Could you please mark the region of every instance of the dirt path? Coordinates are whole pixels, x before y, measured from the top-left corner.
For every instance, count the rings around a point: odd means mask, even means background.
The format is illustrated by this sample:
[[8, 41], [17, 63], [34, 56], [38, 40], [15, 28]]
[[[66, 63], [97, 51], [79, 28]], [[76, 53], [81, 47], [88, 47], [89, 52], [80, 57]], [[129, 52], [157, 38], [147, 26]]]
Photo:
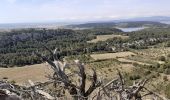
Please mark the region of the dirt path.
[[125, 63], [137, 63], [141, 65], [152, 65], [150, 64], [137, 61], [131, 60], [124, 58], [118, 58], [118, 61]]

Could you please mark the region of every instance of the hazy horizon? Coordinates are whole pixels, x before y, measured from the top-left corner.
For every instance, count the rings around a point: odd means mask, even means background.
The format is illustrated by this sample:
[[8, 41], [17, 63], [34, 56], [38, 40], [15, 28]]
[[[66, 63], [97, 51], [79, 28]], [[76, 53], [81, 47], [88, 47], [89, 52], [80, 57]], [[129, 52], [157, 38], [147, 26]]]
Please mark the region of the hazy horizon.
[[70, 0], [18, 0], [1, 0], [0, 7], [0, 23], [29, 23], [50, 22], [83, 22], [92, 21], [105, 20], [109, 20], [139, 17], [156, 16], [170, 16], [170, 10], [169, 6], [170, 2], [169, 0]]

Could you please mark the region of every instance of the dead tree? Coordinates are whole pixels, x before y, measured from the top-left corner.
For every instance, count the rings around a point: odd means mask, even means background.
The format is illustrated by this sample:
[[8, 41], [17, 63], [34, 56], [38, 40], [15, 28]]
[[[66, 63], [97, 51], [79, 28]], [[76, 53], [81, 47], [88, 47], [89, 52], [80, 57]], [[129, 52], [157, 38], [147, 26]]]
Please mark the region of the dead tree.
[[[138, 82], [133, 82], [135, 83], [131, 86], [127, 86], [125, 85], [125, 81], [122, 75], [118, 69], [118, 74], [119, 78], [115, 79], [104, 85], [101, 84], [101, 81], [99, 81], [95, 70], [93, 68], [93, 74], [90, 87], [86, 90], [87, 85], [86, 84], [86, 79], [87, 75], [85, 72], [85, 68], [83, 63], [81, 63], [77, 60], [75, 61], [78, 68], [79, 69], [77, 73], [80, 78], [79, 82], [79, 86], [78, 84], [74, 84], [73, 80], [70, 80], [69, 75], [65, 72], [65, 68], [66, 68], [70, 65], [68, 65], [64, 62], [59, 60], [56, 55], [58, 55], [56, 50], [53, 52], [45, 46], [45, 47], [50, 53], [53, 60], [48, 59], [47, 57], [42, 55], [37, 52], [35, 54], [39, 57], [41, 58], [49, 64], [54, 71], [54, 74], [52, 78], [55, 82], [56, 84], [61, 85], [66, 89], [70, 92], [69, 93], [74, 97], [74, 99], [80, 100], [78, 99], [88, 99], [88, 98], [94, 90], [96, 90], [97, 87], [100, 87], [99, 92], [93, 97], [96, 97], [97, 100], [99, 100], [102, 98], [102, 94], [103, 94], [107, 95], [109, 99], [114, 98], [118, 98], [115, 100], [132, 100], [130, 99], [138, 100], [142, 100], [142, 98], [148, 95], [152, 95], [155, 97], [157, 97], [163, 100], [169, 100], [164, 97], [158, 94], [151, 91], [145, 87], [145, 85], [148, 81], [148, 79], [143, 80]], [[114, 91], [116, 94], [113, 96], [112, 96], [107, 92], [109, 91]], [[145, 89], [146, 94], [142, 95], [141, 92], [144, 91]]]
[[43, 83], [35, 84], [30, 80], [28, 81], [30, 85], [31, 86], [21, 86], [9, 83], [10, 82], [4, 81], [0, 81], [0, 100], [46, 100], [46, 99], [50, 100], [54, 100], [55, 98], [50, 95], [49, 93], [45, 92], [42, 88], [49, 84], [53, 83], [52, 81], [48, 81]]
[[[156, 93], [151, 91], [147, 88], [145, 86], [148, 81], [148, 79], [143, 80], [138, 82], [134, 82], [132, 86], [127, 86], [125, 85], [125, 81], [121, 73], [120, 72], [119, 70], [118, 73], [119, 78], [113, 80], [109, 82], [101, 88], [99, 90], [98, 95], [97, 93], [96, 98], [100, 97], [102, 98], [101, 94], [105, 94], [110, 98], [108, 99], [112, 98], [116, 98], [113, 100], [145, 100], [143, 99], [144, 97], [149, 95], [153, 97], [153, 100], [159, 100], [154, 98], [159, 98], [161, 100], [170, 100], [165, 97]], [[112, 91], [116, 94], [112, 96], [108, 93], [108, 91]], [[140, 94], [143, 93], [142, 92], [147, 94]]]
[[78, 84], [76, 84], [71, 80], [69, 75], [65, 72], [65, 68], [70, 67], [70, 65], [69, 65], [64, 62], [59, 60], [56, 55], [56, 49], [54, 52], [49, 49], [45, 46], [46, 49], [50, 52], [51, 56], [54, 59], [52, 60], [49, 59], [45, 56], [44, 56], [37, 52], [35, 52], [36, 55], [41, 58], [49, 64], [54, 71], [54, 74], [52, 78], [51, 79], [55, 81], [56, 84], [61, 85], [67, 90], [69, 91], [70, 95], [72, 95], [76, 100], [85, 99], [85, 100], [88, 99], [88, 96], [91, 95], [91, 94], [95, 89], [101, 85], [101, 82], [98, 77], [95, 70], [93, 68], [92, 72], [93, 70], [92, 80], [91, 78], [91, 83], [87, 90], [86, 91], [87, 85], [86, 83], [87, 79], [87, 74], [85, 72], [85, 66], [82, 62], [81, 64], [77, 59], [75, 62], [75, 64], [78, 68], [77, 75], [79, 76], [79, 80], [80, 79]]
[[21, 96], [20, 98], [15, 92], [11, 92], [14, 91], [14, 86], [5, 81], [0, 81], [0, 100], [21, 100]]

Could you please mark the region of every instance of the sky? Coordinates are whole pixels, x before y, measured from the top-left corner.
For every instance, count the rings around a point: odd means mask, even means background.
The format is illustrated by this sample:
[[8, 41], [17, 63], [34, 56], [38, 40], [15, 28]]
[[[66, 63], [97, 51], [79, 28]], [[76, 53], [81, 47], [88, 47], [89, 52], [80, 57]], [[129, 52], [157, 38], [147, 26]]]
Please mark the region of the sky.
[[32, 23], [37, 22], [75, 22], [92, 21], [107, 20], [111, 20], [125, 18], [141, 17], [152, 16], [170, 16], [170, 0], [0, 0], [0, 23], [23, 23], [28, 22]]

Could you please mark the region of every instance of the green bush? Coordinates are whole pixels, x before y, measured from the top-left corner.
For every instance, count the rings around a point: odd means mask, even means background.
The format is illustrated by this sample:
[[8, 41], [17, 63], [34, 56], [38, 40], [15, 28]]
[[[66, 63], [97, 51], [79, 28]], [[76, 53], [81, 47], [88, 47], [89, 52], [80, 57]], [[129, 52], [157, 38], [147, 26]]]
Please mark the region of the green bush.
[[132, 75], [128, 78], [131, 80], [136, 80], [141, 78], [141, 76], [139, 75]]
[[158, 63], [156, 63], [156, 68], [160, 68], [161, 65]]
[[17, 82], [13, 80], [9, 83], [14, 84]]

